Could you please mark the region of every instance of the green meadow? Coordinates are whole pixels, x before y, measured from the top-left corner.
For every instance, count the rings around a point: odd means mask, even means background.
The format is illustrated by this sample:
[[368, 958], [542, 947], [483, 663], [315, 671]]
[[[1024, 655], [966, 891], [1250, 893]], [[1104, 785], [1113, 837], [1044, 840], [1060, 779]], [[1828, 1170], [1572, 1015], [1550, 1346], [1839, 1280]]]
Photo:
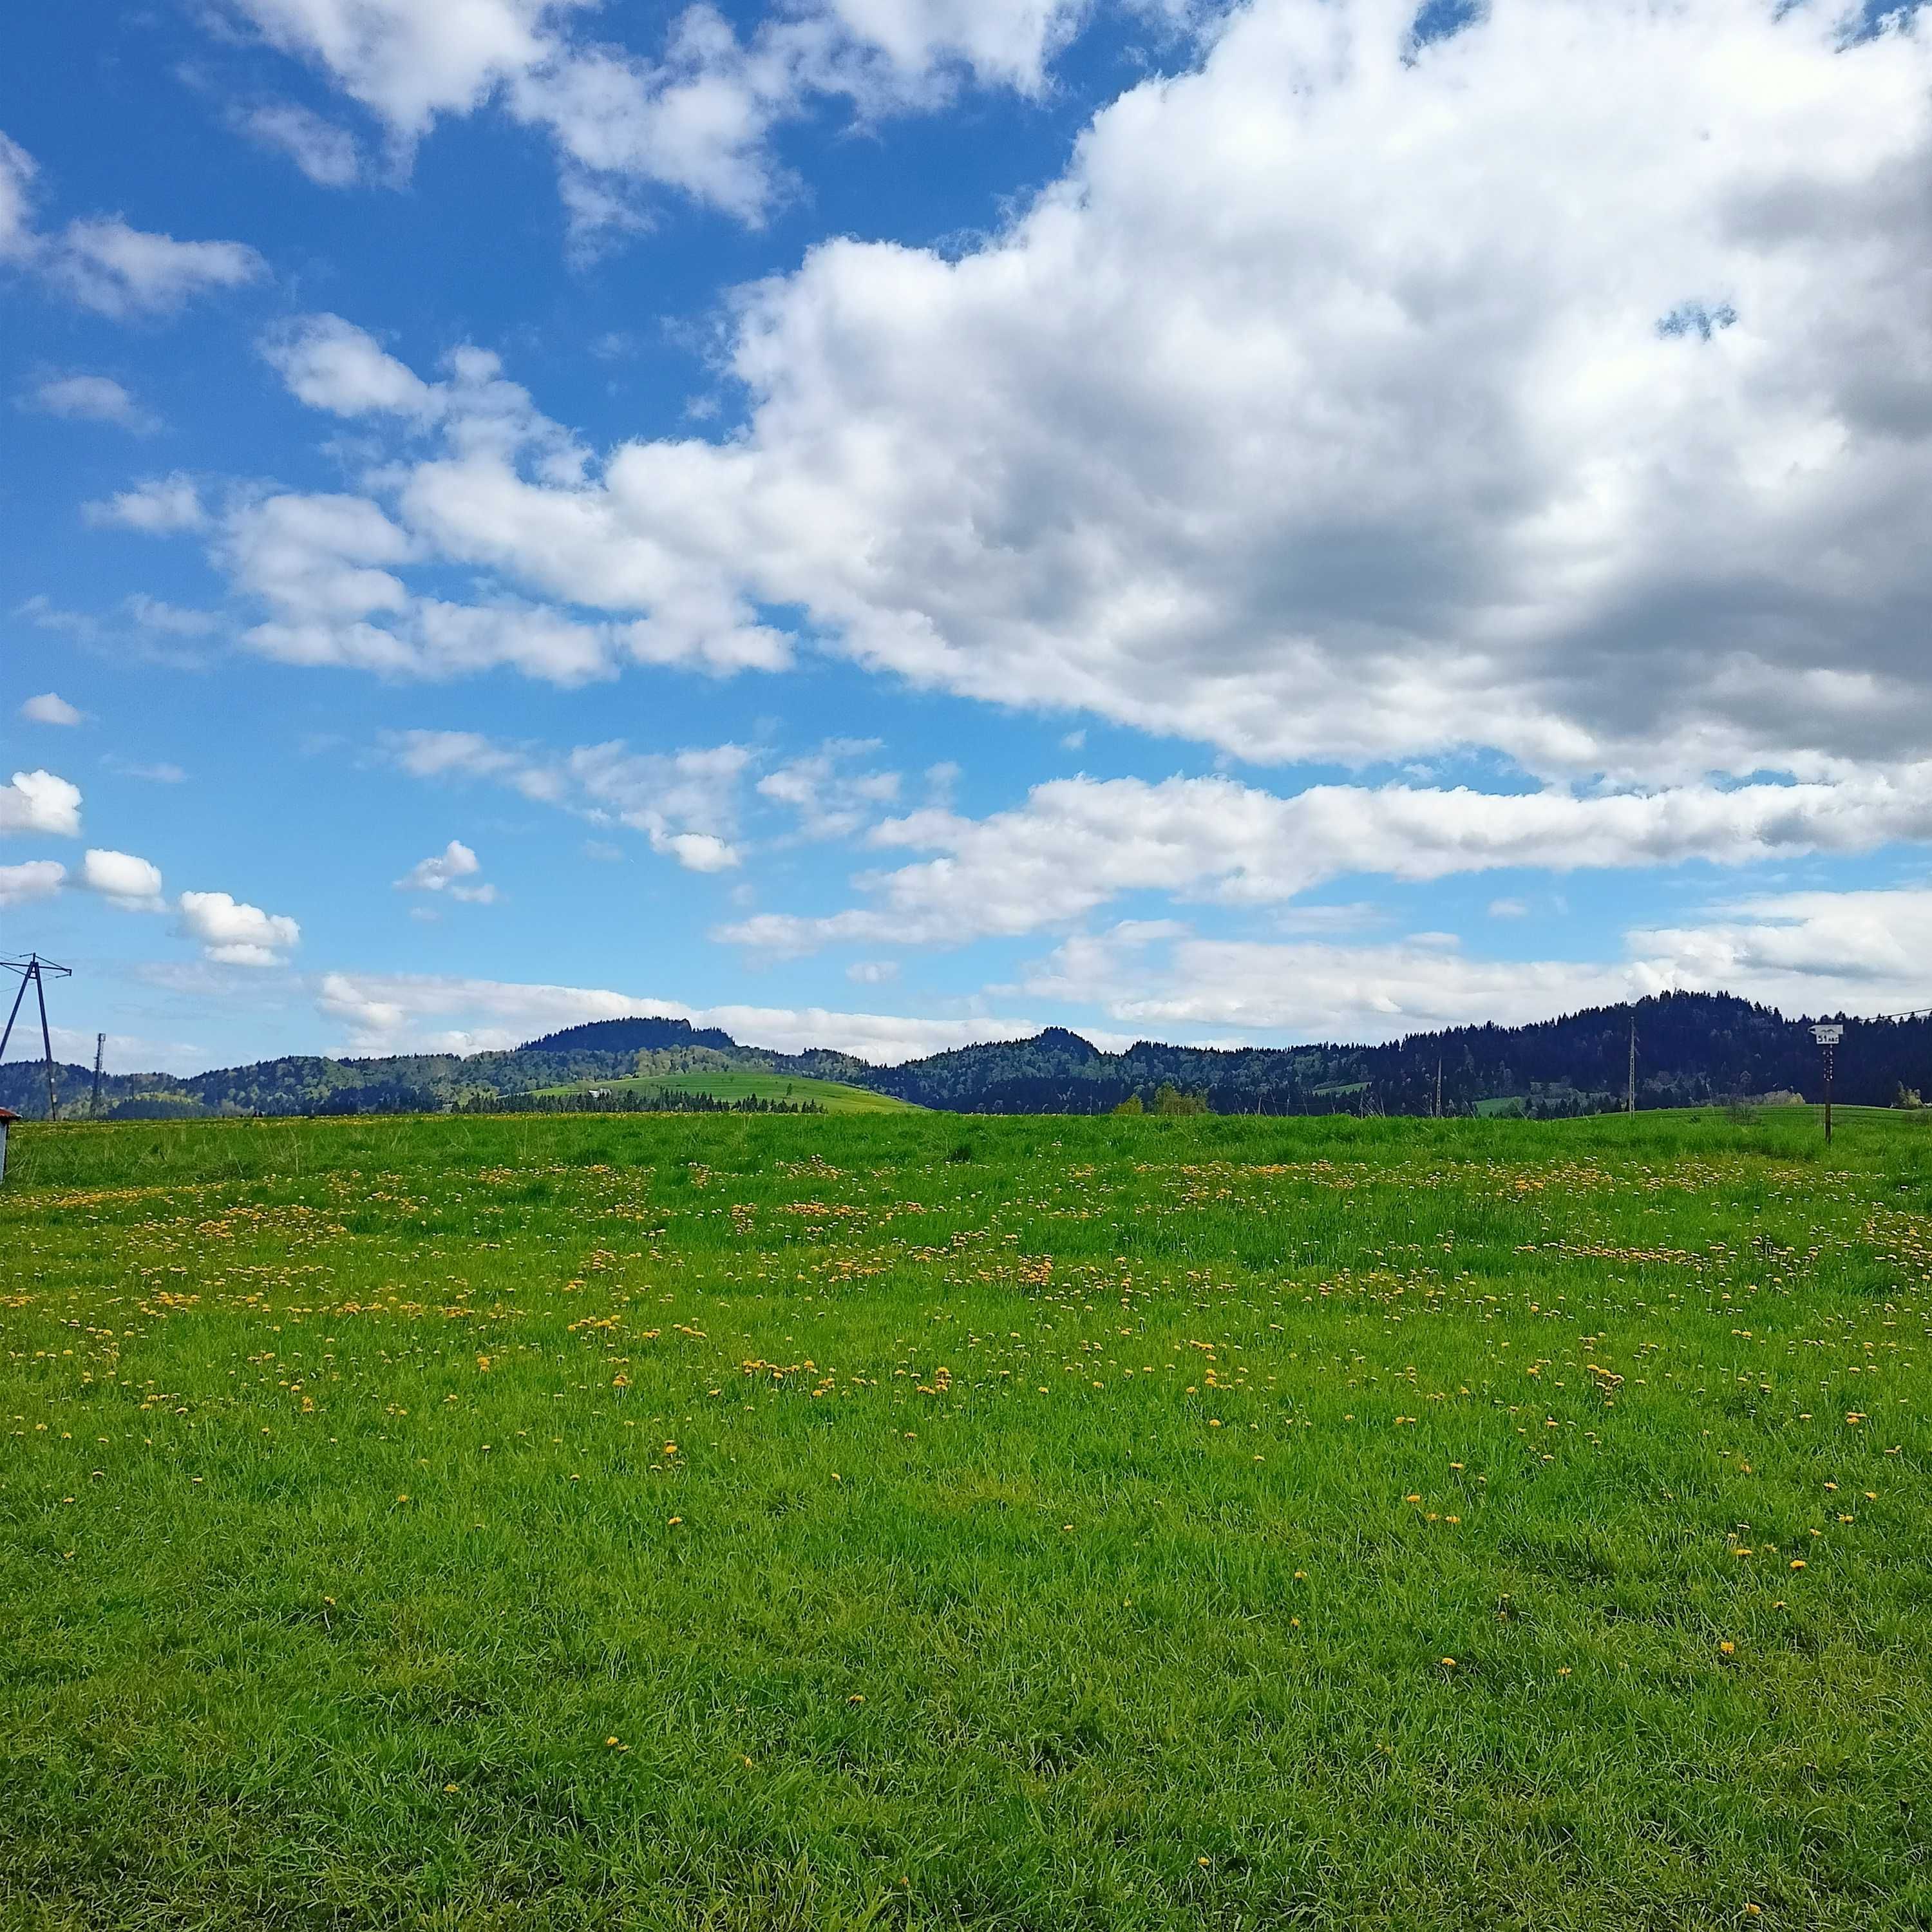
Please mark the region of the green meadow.
[[748, 1071], [724, 1070], [626, 1076], [537, 1090], [548, 1094], [584, 1092], [594, 1088], [609, 1092], [657, 1095], [696, 1094], [728, 1102], [750, 1098], [800, 1105], [811, 1102], [830, 1113], [900, 1113], [916, 1110], [903, 1100], [843, 1082], [792, 1075]]
[[1832, 1149], [1796, 1110], [1573, 1121], [542, 1116], [36, 1126], [17, 1130], [0, 1206], [0, 1922], [12, 1928], [932, 1928], [1922, 1927], [1932, 1924], [1932, 1436], [1927, 1423], [1932, 1121], [1846, 1114]]

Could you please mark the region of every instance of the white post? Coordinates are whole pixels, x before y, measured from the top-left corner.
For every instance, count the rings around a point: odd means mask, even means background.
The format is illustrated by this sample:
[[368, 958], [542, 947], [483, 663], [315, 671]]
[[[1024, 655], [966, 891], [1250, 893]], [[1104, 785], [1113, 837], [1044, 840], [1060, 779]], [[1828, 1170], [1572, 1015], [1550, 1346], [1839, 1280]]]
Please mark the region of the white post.
[[4, 1176], [8, 1129], [8, 1121], [0, 1118], [0, 1182], [4, 1182]]

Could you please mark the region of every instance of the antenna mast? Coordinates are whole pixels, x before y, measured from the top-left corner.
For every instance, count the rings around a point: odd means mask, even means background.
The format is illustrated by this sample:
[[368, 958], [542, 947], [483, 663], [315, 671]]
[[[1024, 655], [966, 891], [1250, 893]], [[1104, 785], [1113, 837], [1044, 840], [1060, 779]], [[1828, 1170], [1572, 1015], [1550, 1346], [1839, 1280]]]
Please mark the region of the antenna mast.
[[0, 961], [0, 968], [20, 974], [22, 980], [4, 1030], [0, 1031], [0, 1059], [3, 1058], [29, 982], [34, 985], [38, 1004], [48, 1095], [48, 1119], [56, 1118], [57, 1102], [55, 1063], [52, 1048], [44, 989], [45, 976], [50, 973], [61, 977], [71, 976], [71, 970], [32, 953], [24, 960]]

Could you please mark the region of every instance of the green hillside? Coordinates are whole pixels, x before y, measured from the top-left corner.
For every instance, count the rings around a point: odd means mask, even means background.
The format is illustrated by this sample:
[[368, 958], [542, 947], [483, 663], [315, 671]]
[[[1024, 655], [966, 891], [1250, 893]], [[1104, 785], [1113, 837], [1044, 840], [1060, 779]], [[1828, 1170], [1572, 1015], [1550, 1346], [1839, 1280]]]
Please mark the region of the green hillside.
[[712, 1070], [580, 1082], [536, 1090], [542, 1094], [602, 1090], [644, 1094], [694, 1094], [728, 1102], [748, 1098], [799, 1103], [813, 1102], [830, 1113], [903, 1113], [922, 1111], [910, 1102], [839, 1082], [776, 1072]]

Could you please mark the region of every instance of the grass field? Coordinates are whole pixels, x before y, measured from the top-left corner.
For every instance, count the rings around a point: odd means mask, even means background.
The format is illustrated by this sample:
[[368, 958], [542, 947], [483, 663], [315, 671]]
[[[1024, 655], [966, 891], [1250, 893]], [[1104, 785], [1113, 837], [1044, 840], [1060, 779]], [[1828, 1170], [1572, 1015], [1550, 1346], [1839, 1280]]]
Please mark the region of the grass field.
[[916, 1111], [908, 1102], [842, 1082], [774, 1073], [727, 1071], [626, 1076], [536, 1090], [550, 1094], [583, 1091], [592, 1088], [619, 1092], [645, 1094], [694, 1093], [728, 1102], [749, 1098], [802, 1103], [808, 1100], [833, 1113], [902, 1113]]
[[1754, 1122], [1664, 1114], [1570, 1123], [526, 1116], [21, 1129], [0, 1204], [0, 1924], [12, 1928], [1904, 1928], [1932, 1924], [1932, 1535], [1926, 1410], [1932, 1123], [1848, 1116], [1829, 1154], [1796, 1108]]

